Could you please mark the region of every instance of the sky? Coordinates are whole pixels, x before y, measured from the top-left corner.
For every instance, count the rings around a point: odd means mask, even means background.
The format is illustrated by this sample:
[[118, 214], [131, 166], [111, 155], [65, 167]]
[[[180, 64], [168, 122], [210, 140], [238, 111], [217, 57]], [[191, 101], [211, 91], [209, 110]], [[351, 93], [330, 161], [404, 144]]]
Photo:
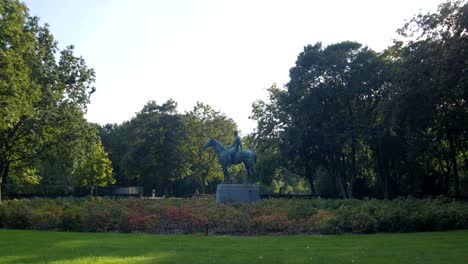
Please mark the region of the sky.
[[393, 43], [397, 29], [419, 12], [435, 11], [442, 0], [285, 0], [281, 1], [269, 0], [195, 0], [25, 0], [31, 15], [40, 17], [42, 23], [48, 23], [52, 33], [62, 49], [69, 45], [75, 45], [75, 54], [84, 58], [89, 66], [96, 71], [96, 91], [92, 96], [86, 117], [88, 121], [101, 124], [118, 123], [131, 119], [151, 99], [160, 104], [171, 98], [176, 101], [180, 112], [191, 111], [198, 100], [225, 114], [236, 122], [242, 134], [251, 133], [256, 126], [256, 121], [249, 119], [253, 101], [267, 99], [267, 89], [274, 83], [283, 86], [289, 81], [289, 69], [294, 66], [297, 57], [305, 45], [321, 42], [325, 45], [348, 40], [359, 42], [377, 51], [381, 51]]

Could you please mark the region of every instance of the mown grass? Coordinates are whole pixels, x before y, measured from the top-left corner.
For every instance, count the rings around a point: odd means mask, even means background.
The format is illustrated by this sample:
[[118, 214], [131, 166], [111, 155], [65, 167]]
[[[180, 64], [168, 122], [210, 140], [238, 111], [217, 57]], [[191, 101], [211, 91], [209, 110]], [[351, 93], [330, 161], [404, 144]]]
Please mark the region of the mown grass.
[[86, 233], [10, 230], [0, 229], [0, 263], [10, 264], [17, 263], [168, 263], [335, 263], [468, 263], [468, 230], [445, 232], [359, 235], [266, 236], [246, 237], [224, 236], [128, 234], [110, 233]]

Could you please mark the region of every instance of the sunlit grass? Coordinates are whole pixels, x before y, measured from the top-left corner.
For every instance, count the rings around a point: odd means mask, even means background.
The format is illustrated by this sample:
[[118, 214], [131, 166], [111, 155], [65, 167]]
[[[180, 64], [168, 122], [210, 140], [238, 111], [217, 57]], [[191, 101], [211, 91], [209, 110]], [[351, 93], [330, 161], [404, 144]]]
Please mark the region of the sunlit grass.
[[448, 232], [393, 234], [314, 236], [268, 236], [246, 237], [223, 236], [177, 235], [124, 234], [114, 233], [77, 233], [15, 230], [0, 230], [0, 263], [10, 264], [17, 263], [53, 263], [60, 264], [95, 263], [242, 263], [434, 263], [468, 263], [468, 230]]

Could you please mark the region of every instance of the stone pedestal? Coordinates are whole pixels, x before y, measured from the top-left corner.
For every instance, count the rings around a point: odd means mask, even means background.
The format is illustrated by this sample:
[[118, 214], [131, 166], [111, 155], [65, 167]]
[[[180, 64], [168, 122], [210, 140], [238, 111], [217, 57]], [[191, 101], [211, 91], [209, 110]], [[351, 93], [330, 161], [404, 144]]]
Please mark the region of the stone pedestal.
[[248, 184], [218, 184], [216, 194], [216, 199], [217, 203], [234, 202], [254, 202], [260, 200], [260, 193], [258, 185]]

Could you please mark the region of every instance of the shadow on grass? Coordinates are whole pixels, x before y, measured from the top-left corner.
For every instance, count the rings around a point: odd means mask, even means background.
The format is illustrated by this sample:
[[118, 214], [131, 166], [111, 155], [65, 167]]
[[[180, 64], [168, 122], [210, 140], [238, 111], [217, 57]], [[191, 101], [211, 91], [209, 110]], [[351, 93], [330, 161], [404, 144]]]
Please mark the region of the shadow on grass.
[[[17, 263], [172, 263], [170, 261], [177, 252], [172, 250], [159, 249], [135, 239], [134, 237], [125, 242], [125, 237], [119, 237], [119, 234], [98, 234], [97, 238], [95, 234], [24, 231], [8, 230], [0, 233], [2, 238], [0, 253], [0, 263], [10, 264]], [[29, 236], [24, 236], [22, 232], [28, 232]], [[5, 234], [9, 238], [4, 238]]]

